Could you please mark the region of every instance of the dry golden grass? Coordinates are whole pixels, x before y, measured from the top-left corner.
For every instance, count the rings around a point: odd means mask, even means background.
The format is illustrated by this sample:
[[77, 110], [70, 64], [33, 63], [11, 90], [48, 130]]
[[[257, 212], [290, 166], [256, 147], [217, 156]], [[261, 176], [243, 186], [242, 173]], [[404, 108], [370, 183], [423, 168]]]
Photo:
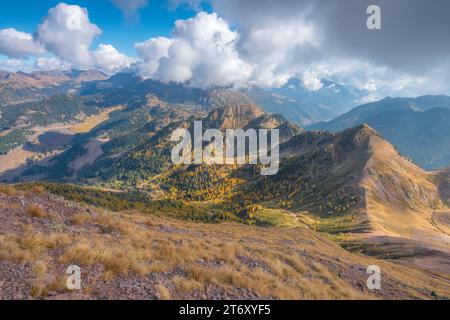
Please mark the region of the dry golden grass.
[[165, 287], [162, 285], [156, 285], [155, 288], [157, 291], [159, 295], [159, 299], [162, 300], [170, 300], [171, 296], [169, 290]]
[[153, 263], [152, 263], [149, 268], [149, 271], [152, 273], [159, 273], [166, 272], [172, 269], [173, 267], [169, 264], [164, 262], [158, 261]]
[[180, 276], [176, 276], [172, 278], [172, 282], [181, 290], [188, 293], [194, 291], [194, 290], [198, 290], [202, 291], [204, 289], [204, 285], [201, 283], [194, 280], [185, 278]]
[[31, 194], [35, 194], [37, 195], [42, 194], [46, 191], [44, 187], [42, 186], [35, 185], [37, 186], [33, 186], [28, 190]]
[[36, 298], [42, 295], [43, 291], [44, 291], [46, 286], [44, 282], [43, 284], [42, 278], [45, 274], [47, 271], [47, 265], [42, 261], [39, 260], [34, 263], [33, 270], [35, 274], [36, 278], [35, 282], [31, 288], [30, 293], [32, 297]]
[[127, 273], [133, 271], [141, 275], [147, 274], [149, 269], [146, 262], [150, 258], [151, 254], [147, 246], [129, 242], [128, 240], [118, 240], [106, 239], [96, 236], [89, 239], [82, 239], [66, 250], [64, 254], [59, 258], [59, 262], [64, 264], [77, 263], [84, 265], [93, 265], [99, 263], [103, 265], [106, 271], [113, 275], [120, 273]]
[[38, 260], [40, 261], [36, 261], [34, 265], [34, 270], [38, 277], [39, 277], [41, 276], [47, 272], [47, 268], [46, 264], [42, 261]]
[[43, 293], [45, 289], [45, 284], [42, 283], [38, 281], [36, 281], [33, 285], [30, 290], [30, 295], [34, 298], [39, 298]]
[[107, 271], [110, 271], [115, 274], [120, 272], [127, 273], [133, 262], [133, 259], [128, 259], [124, 251], [120, 250], [117, 248], [109, 248], [106, 245], [98, 243], [92, 244], [86, 241], [77, 244], [66, 251], [59, 261], [64, 264], [68, 264], [72, 262], [76, 262], [85, 265], [92, 265], [97, 263], [101, 263]]
[[87, 117], [82, 123], [76, 124], [70, 127], [71, 130], [76, 133], [85, 133], [89, 132], [94, 128], [103, 122], [109, 119], [109, 115], [114, 111], [120, 110], [124, 108], [120, 106], [116, 106], [108, 109], [98, 114]]
[[[433, 225], [431, 217], [434, 212], [442, 210], [447, 212], [448, 208], [442, 200], [436, 182], [436, 173], [428, 173], [399, 155], [393, 146], [380, 138], [374, 138], [371, 142], [372, 155], [365, 168], [366, 173], [361, 183], [365, 190], [366, 205], [367, 215], [372, 229], [376, 232], [391, 236], [409, 238], [415, 240], [431, 242], [442, 237], [442, 233]], [[438, 239], [437, 243], [442, 242]]]
[[35, 298], [39, 298], [44, 297], [50, 292], [56, 292], [63, 293], [69, 291], [67, 288], [67, 276], [58, 277], [48, 283], [42, 276], [38, 276], [35, 282], [30, 290], [30, 295]]
[[26, 210], [27, 214], [28, 214], [31, 216], [38, 218], [45, 218], [49, 216], [49, 215], [45, 210], [40, 207], [36, 205], [30, 205]]
[[72, 223], [75, 225], [81, 225], [91, 220], [91, 216], [88, 214], [84, 213], [80, 213], [75, 215], [72, 217]]
[[6, 185], [0, 185], [0, 191], [8, 196], [13, 196], [17, 195], [18, 191], [12, 186]]
[[67, 281], [68, 277], [66, 276], [63, 276], [56, 278], [56, 280], [52, 282], [48, 285], [45, 288], [45, 292], [51, 292], [49, 291], [58, 292], [65, 292], [69, 290], [67, 287]]
[[149, 274], [150, 272], [150, 268], [149, 264], [148, 264], [144, 262], [139, 262], [132, 266], [132, 270], [138, 274], [143, 277]]
[[65, 234], [56, 234], [46, 235], [31, 231], [23, 235], [15, 235], [11, 234], [5, 235], [0, 235], [0, 259], [11, 260], [21, 262], [25, 261], [28, 262], [35, 262], [45, 257], [48, 250], [67, 245], [71, 240], [69, 236]]
[[[155, 272], [163, 275], [169, 283], [155, 287], [161, 299], [186, 299], [195, 291], [206, 294], [205, 288], [211, 286], [222, 292], [228, 292], [238, 297], [241, 292], [248, 292], [251, 296], [268, 299], [354, 299], [379, 297], [368, 291], [362, 291], [354, 283], [365, 284], [366, 277], [364, 271], [359, 279], [341, 276], [354, 267], [364, 268], [375, 263], [381, 267], [386, 278], [390, 279], [389, 297], [427, 298], [425, 292], [435, 291], [439, 296], [450, 296], [450, 277], [437, 274], [432, 275], [414, 268], [347, 252], [334, 243], [303, 227], [285, 229], [279, 228], [262, 228], [228, 223], [216, 224], [193, 223], [137, 213], [113, 213], [96, 209], [97, 215], [92, 216], [82, 213], [69, 217], [55, 231], [39, 232], [31, 227], [25, 227], [17, 234], [0, 235], [0, 259], [32, 262], [37, 275], [72, 264], [84, 266], [101, 266], [99, 273], [92, 281], [84, 283], [85, 288], [94, 288], [95, 279], [114, 281], [119, 274], [134, 274], [143, 277]], [[33, 284], [32, 295], [43, 298], [48, 291], [64, 292], [61, 275], [55, 274], [57, 280], [52, 283], [46, 283], [40, 280]]]

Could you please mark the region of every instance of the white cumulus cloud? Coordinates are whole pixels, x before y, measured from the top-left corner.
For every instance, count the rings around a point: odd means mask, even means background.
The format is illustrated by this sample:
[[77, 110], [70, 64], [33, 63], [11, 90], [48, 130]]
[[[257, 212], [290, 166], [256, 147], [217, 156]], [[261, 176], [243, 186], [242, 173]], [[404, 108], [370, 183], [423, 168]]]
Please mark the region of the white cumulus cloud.
[[200, 87], [219, 86], [240, 86], [247, 82], [252, 73], [252, 66], [240, 58], [236, 46], [239, 36], [237, 32], [232, 30], [226, 21], [213, 13], [199, 12], [196, 17], [185, 20], [176, 21], [171, 39], [160, 37], [151, 39], [135, 45], [139, 55], [143, 62], [139, 67], [141, 76], [145, 78], [154, 78], [164, 81], [187, 82], [194, 86]]
[[169, 50], [173, 43], [173, 40], [163, 37], [156, 37], [158, 38], [153, 38], [141, 43], [136, 43], [135, 48], [138, 54], [139, 58], [144, 61], [140, 64], [138, 70], [139, 75], [143, 78], [149, 78], [153, 76], [158, 71], [160, 59], [164, 57], [168, 57]]
[[101, 44], [94, 52], [92, 46], [94, 39], [102, 33], [101, 29], [90, 21], [87, 9], [74, 5], [68, 5], [64, 3], [60, 3], [51, 9], [38, 27], [34, 37], [30, 34], [16, 30], [12, 28], [0, 30], [0, 53], [13, 58], [35, 58], [34, 68], [41, 70], [63, 70], [71, 68], [97, 68], [108, 73], [114, 73], [130, 66], [136, 59], [131, 58], [120, 52], [110, 44]]
[[0, 53], [8, 56], [12, 58], [25, 58], [33, 55], [40, 54], [44, 52], [44, 50], [41, 45], [34, 40], [32, 35], [24, 32], [18, 31], [13, 28], [9, 28], [0, 30]]
[[[319, 41], [315, 28], [307, 22], [308, 9], [304, 14], [288, 21], [271, 20], [258, 23], [252, 21], [240, 23], [238, 30], [233, 30], [225, 19], [214, 13], [199, 12], [195, 18], [176, 21], [171, 38], [158, 37], [150, 39], [144, 42], [135, 44], [139, 57], [144, 61], [139, 66], [139, 74], [144, 78], [154, 78], [164, 81], [187, 82], [192, 85], [201, 87], [216, 86], [235, 86], [254, 85], [266, 87], [281, 86], [294, 77], [302, 77], [308, 68], [309, 62], [315, 61], [320, 53], [318, 49]], [[320, 79], [311, 80], [306, 83], [311, 90], [319, 90], [321, 85]]]
[[320, 90], [323, 86], [323, 84], [320, 78], [318, 78], [316, 74], [309, 72], [305, 72], [303, 76], [303, 77], [302, 81], [306, 89], [310, 91], [316, 91]]
[[60, 2], [57, 6], [49, 10], [48, 14], [42, 23], [38, 26], [37, 35], [37, 39], [44, 44], [46, 49], [64, 60], [81, 67], [92, 67], [94, 64], [94, 57], [90, 49], [90, 47], [95, 37], [101, 34], [101, 30], [94, 24], [90, 22], [88, 15], [87, 9], [74, 5], [68, 5]]
[[12, 58], [14, 59], [8, 59], [0, 60], [0, 67], [3, 71], [4, 70], [12, 72], [15, 72], [25, 67], [25, 68], [28, 66], [24, 65], [24, 64], [22, 60], [16, 59]]
[[95, 61], [97, 67], [109, 73], [114, 73], [126, 68], [130, 67], [137, 60], [132, 58], [131, 58], [120, 52], [115, 48], [111, 45], [107, 44], [100, 44], [98, 48], [94, 53]]
[[58, 58], [54, 57], [40, 57], [36, 59], [34, 66], [36, 69], [45, 71], [50, 70], [68, 70], [72, 68], [72, 65]]

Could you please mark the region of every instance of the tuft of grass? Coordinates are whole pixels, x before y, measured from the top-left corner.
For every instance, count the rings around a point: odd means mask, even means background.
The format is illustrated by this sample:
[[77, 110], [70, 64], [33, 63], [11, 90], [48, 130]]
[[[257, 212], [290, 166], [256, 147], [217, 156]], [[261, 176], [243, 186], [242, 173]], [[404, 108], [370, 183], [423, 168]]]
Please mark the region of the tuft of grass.
[[38, 281], [35, 283], [34, 283], [30, 290], [30, 295], [34, 298], [38, 298], [42, 296], [46, 286], [42, 283]]
[[68, 277], [65, 275], [60, 277], [59, 277], [54, 281], [47, 286], [46, 285], [45, 291], [48, 292], [52, 291], [59, 292], [68, 292], [69, 290], [67, 287], [67, 281]]
[[32, 186], [29, 190], [30, 193], [34, 194], [38, 195], [36, 194], [41, 194], [45, 193], [46, 189], [42, 186], [38, 185], [33, 185], [35, 186]]
[[150, 265], [149, 270], [152, 273], [160, 273], [168, 271], [172, 269], [171, 265], [168, 264], [164, 262], [158, 261], [159, 262], [155, 262]]
[[85, 213], [82, 213], [74, 215], [72, 219], [71, 220], [72, 224], [77, 225], [81, 225], [90, 220], [91, 218], [91, 216]]
[[141, 276], [144, 277], [150, 273], [149, 267], [146, 263], [142, 262], [138, 262], [132, 266], [132, 270]]
[[49, 216], [49, 215], [45, 210], [40, 207], [36, 205], [30, 205], [26, 210], [27, 214], [37, 218], [45, 218]]
[[23, 261], [32, 262], [41, 259], [45, 252], [49, 249], [53, 249], [62, 246], [66, 245], [72, 240], [65, 234], [57, 234], [45, 235], [38, 233], [33, 233], [31, 230], [29, 234], [22, 236], [13, 235], [9, 234], [5, 235], [0, 235], [0, 260], [4, 259], [9, 260], [23, 262]]
[[43, 295], [45, 290], [46, 285], [42, 280], [42, 279], [47, 271], [47, 267], [45, 263], [43, 261], [39, 260], [34, 263], [33, 270], [36, 276], [36, 279], [33, 285], [30, 290], [30, 293], [32, 297], [37, 298]]
[[193, 265], [188, 268], [188, 278], [204, 284], [211, 283], [215, 276], [213, 271], [207, 268], [202, 267], [195, 265]]
[[37, 277], [41, 277], [43, 275], [47, 272], [47, 267], [45, 263], [43, 261], [39, 260], [35, 262], [34, 266], [34, 270], [37, 276]]
[[94, 265], [98, 263], [102, 264], [105, 269], [105, 273], [108, 273], [108, 277], [112, 277], [119, 274], [126, 274], [130, 271], [134, 271], [140, 275], [144, 276], [150, 272], [146, 263], [149, 259], [151, 254], [149, 248], [145, 246], [145, 242], [139, 249], [138, 244], [125, 240], [121, 240], [113, 244], [110, 240], [97, 237], [81, 240], [65, 251], [59, 259], [60, 263], [66, 264], [74, 262], [84, 265]]
[[227, 243], [222, 246], [221, 247], [220, 254], [219, 256], [221, 260], [231, 263], [236, 260], [237, 245], [235, 244]]
[[157, 292], [158, 299], [161, 300], [170, 300], [171, 298], [171, 297], [170, 293], [168, 289], [162, 285], [156, 285], [155, 288]]
[[1, 192], [8, 196], [13, 196], [17, 195], [18, 192], [17, 191], [15, 188], [9, 185], [0, 185], [0, 192]]
[[204, 285], [201, 283], [197, 281], [183, 277], [179, 276], [172, 277], [172, 281], [177, 287], [178, 288], [184, 292], [188, 293], [193, 291], [196, 290], [204, 290]]

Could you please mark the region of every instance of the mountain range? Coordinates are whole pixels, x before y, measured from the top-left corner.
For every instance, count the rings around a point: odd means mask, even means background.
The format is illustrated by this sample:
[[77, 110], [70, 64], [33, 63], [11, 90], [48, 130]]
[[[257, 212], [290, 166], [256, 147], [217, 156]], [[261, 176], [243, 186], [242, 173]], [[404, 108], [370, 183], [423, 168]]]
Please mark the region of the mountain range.
[[[241, 105], [214, 109], [207, 115], [187, 115], [170, 106], [148, 106], [144, 109], [118, 111], [107, 121], [86, 134], [77, 136], [69, 149], [42, 165], [37, 163], [23, 172], [21, 177], [27, 181], [39, 179], [54, 181], [75, 182], [115, 189], [136, 190], [146, 190], [158, 198], [164, 197], [200, 201], [215, 201], [225, 209], [239, 216], [251, 206], [258, 205], [268, 208], [279, 208], [312, 214], [329, 219], [346, 217], [348, 221], [342, 229], [386, 234], [393, 236], [426, 239], [438, 238], [448, 242], [447, 224], [437, 227], [439, 221], [446, 221], [449, 200], [442, 196], [442, 186], [438, 181], [445, 181], [446, 172], [427, 173], [397, 152], [395, 148], [373, 129], [366, 125], [360, 125], [340, 133], [320, 132], [303, 132], [299, 127], [278, 115], [269, 115], [256, 105]], [[235, 166], [205, 165], [173, 165], [170, 156], [174, 143], [170, 139], [173, 131], [179, 127], [192, 128], [194, 120], [203, 120], [204, 129], [217, 127], [221, 130], [241, 128], [281, 128], [280, 167], [279, 173], [271, 177], [260, 176], [257, 167], [246, 165]], [[93, 141], [100, 148], [98, 153], [93, 152]]]
[[92, 69], [83, 71], [79, 70], [59, 71], [38, 71], [30, 73], [18, 72], [13, 73], [4, 71], [0, 72], [0, 107], [5, 105], [21, 103], [39, 100], [57, 93], [63, 93], [75, 87], [84, 82], [104, 80], [108, 77], [105, 74], [97, 70]]
[[[142, 261], [142, 251], [124, 260], [132, 262], [123, 266], [91, 252], [98, 244], [91, 241], [102, 239], [108, 231], [131, 253], [136, 249], [133, 222], [167, 233], [186, 226], [186, 220], [207, 223], [228, 223], [234, 231], [237, 224], [249, 226], [247, 239], [272, 229], [277, 243], [311, 242], [314, 247], [334, 241], [341, 245], [333, 262], [360, 257], [374, 259], [382, 266], [388, 259], [394, 269], [400, 266], [417, 275], [419, 289], [394, 289], [392, 296], [433, 296], [427, 286], [429, 272], [435, 274], [443, 284], [435, 295], [448, 297], [450, 250], [450, 169], [442, 167], [448, 164], [448, 128], [449, 96], [427, 96], [416, 98], [389, 98], [357, 107], [329, 121], [306, 126], [298, 125], [313, 120], [312, 113], [300, 101], [313, 101], [293, 81], [285, 88], [273, 89], [249, 88], [238, 90], [227, 88], [199, 89], [184, 85], [140, 79], [130, 74], [118, 74], [106, 79], [101, 74], [73, 72], [32, 76], [44, 86], [27, 91], [21, 86], [10, 90], [21, 95], [15, 103], [0, 106], [0, 179], [11, 185], [0, 188], [0, 194], [12, 211], [4, 210], [7, 217], [22, 220], [24, 209], [36, 220], [47, 216], [35, 208], [27, 209], [25, 204], [33, 202], [60, 217], [39, 226], [42, 230], [53, 229], [53, 221], [67, 221], [62, 208], [72, 208], [85, 217], [69, 218], [79, 221], [77, 234], [87, 234], [82, 247], [69, 246], [63, 250], [67, 259], [86, 264], [101, 263], [110, 276], [132, 270], [148, 275], [148, 261]], [[272, 176], [260, 175], [261, 165], [236, 164], [232, 165], [174, 164], [171, 160], [171, 151], [176, 143], [170, 137], [177, 128], [192, 130], [195, 122], [202, 120], [203, 129], [280, 129], [280, 160], [278, 173]], [[343, 104], [331, 111], [326, 91], [338, 87], [347, 101], [356, 101], [359, 92], [347, 91], [333, 83], [327, 83], [321, 92], [322, 97], [314, 103], [331, 114], [321, 114], [322, 119], [350, 109]], [[178, 255], [166, 248], [159, 257], [149, 257], [157, 273], [163, 270], [154, 266], [154, 260], [164, 261], [171, 273], [176, 266], [184, 270], [191, 263], [184, 260], [168, 262], [165, 258]], [[18, 231], [8, 237], [8, 247], [22, 248]], [[257, 260], [253, 251], [244, 256], [234, 253], [229, 261]], [[187, 271], [189, 280], [199, 289], [203, 280]], [[0, 256], [15, 258], [3, 246], [3, 239], [0, 243]], [[309, 113], [309, 117], [299, 121], [293, 110]], [[232, 281], [232, 297], [238, 297], [239, 285]], [[270, 297], [269, 293], [252, 288], [257, 297]], [[280, 228], [294, 233], [282, 241]], [[177, 228], [167, 221], [172, 218], [181, 219]], [[303, 235], [296, 239], [295, 231], [312, 237], [309, 241]], [[145, 213], [155, 218], [157, 222], [145, 220]], [[328, 269], [328, 264], [320, 259], [320, 268]], [[284, 114], [274, 113], [277, 103]], [[347, 285], [333, 278], [337, 287]], [[389, 278], [390, 287], [397, 288], [394, 281]], [[91, 212], [108, 212], [104, 217]], [[440, 168], [425, 172], [424, 168]], [[49, 82], [50, 91], [43, 91]], [[242, 271], [232, 269], [242, 277]]]
[[382, 100], [360, 106], [328, 122], [317, 123], [307, 127], [308, 130], [328, 130], [338, 132], [364, 123], [368, 124], [394, 145], [403, 155], [407, 156], [423, 168], [428, 170], [441, 168], [450, 165], [450, 96], [422, 96], [417, 98], [386, 98]]
[[134, 94], [136, 99], [144, 99], [147, 92], [152, 92], [167, 102], [190, 103], [210, 108], [237, 103], [256, 103], [271, 113], [279, 113], [299, 125], [308, 125], [320, 121], [331, 119], [357, 105], [367, 92], [350, 87], [327, 80], [322, 80], [322, 88], [311, 92], [298, 80], [291, 80], [284, 87], [268, 89], [254, 87], [237, 90], [231, 90], [220, 88], [213, 88], [209, 90], [196, 89], [174, 84], [164, 84], [160, 82], [150, 80], [142, 81], [136, 75], [124, 73], [115, 75], [109, 78], [103, 72], [93, 70], [43, 71], [37, 71], [29, 74], [22, 72], [13, 73], [4, 71], [0, 72], [0, 105], [14, 104], [39, 100], [57, 93], [64, 93], [70, 90], [75, 90], [84, 95], [89, 95], [96, 92], [104, 94], [109, 93], [110, 99], [115, 98], [118, 104], [130, 100], [130, 97], [119, 97], [126, 92]]
[[328, 80], [321, 80], [321, 88], [317, 90], [308, 90], [298, 79], [292, 79], [285, 85], [279, 88], [251, 88], [244, 91], [251, 99], [264, 108], [267, 112], [280, 114], [302, 126], [307, 126], [322, 120], [330, 120], [358, 105], [361, 100], [368, 94], [368, 92]]

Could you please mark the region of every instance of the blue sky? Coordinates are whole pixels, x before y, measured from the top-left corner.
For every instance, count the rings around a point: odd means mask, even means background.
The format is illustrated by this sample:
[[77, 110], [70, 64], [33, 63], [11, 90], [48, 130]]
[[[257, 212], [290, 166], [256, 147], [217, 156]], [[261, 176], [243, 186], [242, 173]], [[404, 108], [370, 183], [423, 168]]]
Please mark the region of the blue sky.
[[[78, 0], [74, 1], [63, 1], [68, 4], [75, 4], [88, 9], [91, 22], [102, 28], [102, 35], [95, 39], [94, 46], [100, 43], [110, 43], [120, 51], [130, 56], [137, 56], [134, 47], [134, 42], [141, 42], [153, 37], [162, 36], [169, 36], [176, 20], [181, 19], [186, 19], [195, 15], [196, 12], [189, 6], [171, 6], [169, 1], [163, 0], [151, 0], [145, 8], [139, 10], [140, 17], [138, 21], [132, 20], [127, 20], [119, 9], [109, 0]], [[62, 1], [58, 0], [40, 0], [18, 1], [14, 0], [3, 3], [0, 12], [0, 29], [12, 27], [18, 30], [30, 33], [34, 33], [38, 25], [47, 14], [48, 10]], [[202, 10], [208, 10], [208, 6], [204, 5]]]

